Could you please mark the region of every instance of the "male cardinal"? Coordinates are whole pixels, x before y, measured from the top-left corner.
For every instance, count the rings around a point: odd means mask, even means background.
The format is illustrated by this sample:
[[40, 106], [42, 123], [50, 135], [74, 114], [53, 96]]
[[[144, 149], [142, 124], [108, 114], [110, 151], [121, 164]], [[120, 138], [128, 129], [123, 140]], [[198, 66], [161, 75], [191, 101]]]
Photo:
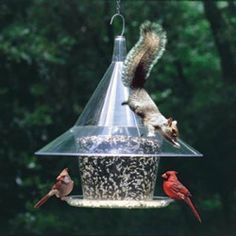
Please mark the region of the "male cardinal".
[[74, 184], [74, 183], [68, 173], [68, 168], [66, 168], [57, 176], [55, 184], [54, 184], [49, 192], [35, 204], [34, 208], [38, 208], [45, 203], [48, 199], [54, 195], [58, 198], [64, 199], [62, 198], [66, 196], [72, 191]]
[[179, 174], [175, 171], [166, 171], [162, 176], [162, 177], [164, 180], [163, 185], [163, 189], [166, 195], [175, 200], [182, 200], [186, 202], [187, 204], [191, 209], [194, 215], [197, 219], [200, 223], [201, 221], [201, 219], [199, 214], [193, 204], [190, 198], [192, 196], [189, 190], [181, 183], [179, 181], [176, 175], [177, 174]]

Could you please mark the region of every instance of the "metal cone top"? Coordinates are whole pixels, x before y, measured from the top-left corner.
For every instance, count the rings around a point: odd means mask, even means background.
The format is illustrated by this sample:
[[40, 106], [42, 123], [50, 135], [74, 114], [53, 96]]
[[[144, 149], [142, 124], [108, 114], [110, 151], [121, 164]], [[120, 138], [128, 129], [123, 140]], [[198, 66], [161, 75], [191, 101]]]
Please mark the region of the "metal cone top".
[[130, 109], [127, 105], [123, 106], [122, 103], [127, 100], [129, 93], [129, 89], [123, 85], [121, 78], [122, 67], [126, 54], [126, 42], [124, 36], [118, 36], [115, 38], [112, 61], [95, 91], [85, 107], [85, 108], [73, 127], [44, 147], [35, 153], [36, 155], [51, 156], [113, 156], [149, 156], [166, 157], [187, 156], [197, 157], [202, 155], [179, 139], [182, 148], [178, 149], [174, 147], [167, 141], [157, 134], [155, 138], [146, 138], [146, 129], [142, 124], [140, 120]]

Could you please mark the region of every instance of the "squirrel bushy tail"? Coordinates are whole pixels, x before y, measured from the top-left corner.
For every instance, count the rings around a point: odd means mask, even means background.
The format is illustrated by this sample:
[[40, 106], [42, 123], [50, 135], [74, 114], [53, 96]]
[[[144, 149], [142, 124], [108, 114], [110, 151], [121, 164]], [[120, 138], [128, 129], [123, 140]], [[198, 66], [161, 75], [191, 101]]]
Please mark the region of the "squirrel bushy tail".
[[145, 81], [149, 76], [151, 70], [157, 61], [162, 55], [165, 49], [166, 42], [167, 40], [165, 32], [159, 24], [148, 21], [145, 21], [140, 27], [140, 36], [139, 40], [133, 48], [129, 52], [124, 63], [122, 75], [122, 80], [125, 86], [133, 88], [143, 88]]

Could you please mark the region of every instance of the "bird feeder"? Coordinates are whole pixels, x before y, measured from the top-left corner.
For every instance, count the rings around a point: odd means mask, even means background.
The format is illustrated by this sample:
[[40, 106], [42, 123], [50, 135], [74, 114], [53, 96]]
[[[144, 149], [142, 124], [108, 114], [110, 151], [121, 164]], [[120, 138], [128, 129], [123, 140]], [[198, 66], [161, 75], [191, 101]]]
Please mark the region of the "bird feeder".
[[154, 137], [147, 137], [147, 131], [141, 122], [140, 118], [127, 106], [122, 106], [122, 103], [129, 97], [129, 88], [125, 87], [121, 79], [122, 68], [126, 55], [126, 41], [122, 32], [121, 36], [115, 36], [113, 53], [111, 63], [85, 108], [73, 127], [44, 147], [35, 153], [41, 157], [48, 156], [72, 156], [78, 159], [78, 163], [82, 187], [82, 196], [69, 196], [65, 199], [69, 205], [79, 207], [131, 208], [157, 208], [167, 206], [172, 200], [166, 197], [162, 197], [154, 196], [158, 168], [161, 157], [199, 157], [203, 155], [178, 138], [180, 148], [175, 147], [161, 136], [158, 134]]

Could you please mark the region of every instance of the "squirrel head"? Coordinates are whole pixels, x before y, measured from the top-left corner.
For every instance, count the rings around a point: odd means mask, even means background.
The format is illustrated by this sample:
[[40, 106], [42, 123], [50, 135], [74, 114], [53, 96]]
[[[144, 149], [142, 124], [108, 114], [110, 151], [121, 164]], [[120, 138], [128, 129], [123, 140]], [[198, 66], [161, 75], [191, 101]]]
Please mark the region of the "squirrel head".
[[179, 135], [178, 129], [177, 126], [177, 121], [172, 119], [173, 118], [171, 118], [167, 119], [167, 122], [162, 125], [161, 130], [162, 135], [176, 147], [179, 148], [180, 146], [180, 145], [177, 141], [177, 139]]

